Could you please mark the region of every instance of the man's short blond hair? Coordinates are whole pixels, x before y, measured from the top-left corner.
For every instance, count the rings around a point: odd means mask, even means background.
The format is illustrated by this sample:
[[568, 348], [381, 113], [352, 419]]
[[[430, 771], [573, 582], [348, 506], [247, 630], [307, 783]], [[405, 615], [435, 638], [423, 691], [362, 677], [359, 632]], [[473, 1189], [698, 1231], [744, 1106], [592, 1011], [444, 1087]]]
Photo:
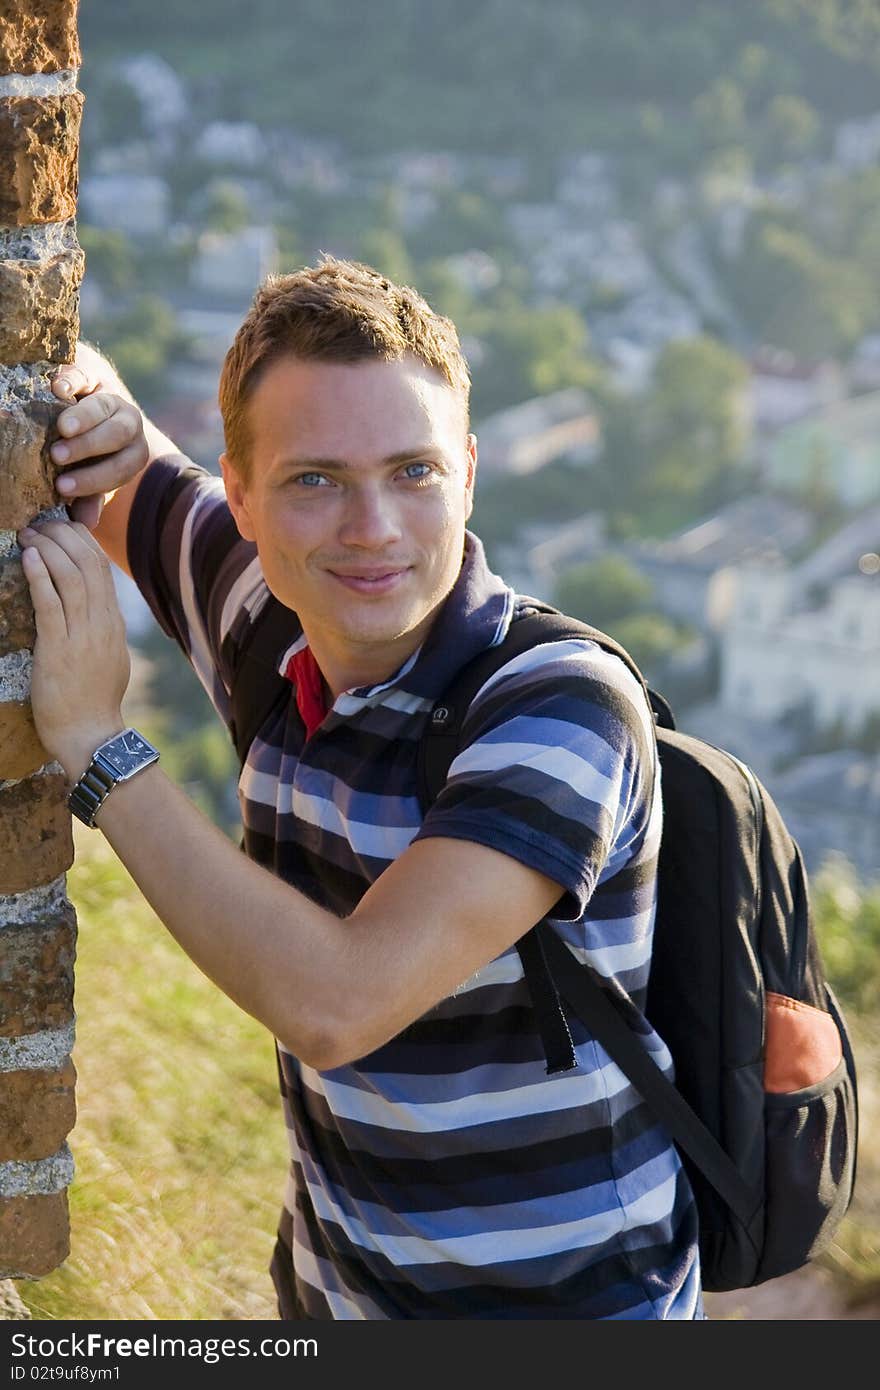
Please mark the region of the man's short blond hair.
[[393, 283], [376, 270], [359, 262], [324, 256], [318, 264], [289, 274], [272, 276], [263, 283], [224, 360], [219, 387], [219, 403], [223, 420], [226, 455], [244, 481], [248, 481], [250, 446], [247, 405], [266, 366], [287, 355], [317, 361], [354, 363], [365, 359], [399, 360], [408, 352], [441, 374], [449, 385], [462, 393], [466, 426], [471, 378], [453, 321], [435, 312], [414, 288]]

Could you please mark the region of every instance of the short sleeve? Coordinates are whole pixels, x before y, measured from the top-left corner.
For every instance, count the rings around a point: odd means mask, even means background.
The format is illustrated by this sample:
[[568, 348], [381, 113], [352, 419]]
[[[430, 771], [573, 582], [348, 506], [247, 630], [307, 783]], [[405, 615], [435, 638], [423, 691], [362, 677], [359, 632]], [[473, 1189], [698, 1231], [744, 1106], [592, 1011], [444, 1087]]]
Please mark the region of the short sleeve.
[[599, 878], [619, 871], [636, 855], [651, 822], [657, 766], [653, 719], [640, 686], [621, 660], [589, 641], [580, 639], [541, 644], [502, 667], [476, 695], [463, 728], [463, 745], [449, 769], [446, 785], [428, 812], [416, 839], [437, 836], [472, 840], [506, 854], [556, 880], [564, 892], [552, 915], [559, 920], [578, 920], [584, 915]]
[[222, 480], [179, 455], [157, 459], [148, 467], [134, 497], [128, 523], [127, 552], [131, 575], [160, 626], [184, 651], [223, 721], [230, 722], [229, 694], [238, 651], [249, 626], [269, 595], [254, 544], [242, 539], [227, 504]]

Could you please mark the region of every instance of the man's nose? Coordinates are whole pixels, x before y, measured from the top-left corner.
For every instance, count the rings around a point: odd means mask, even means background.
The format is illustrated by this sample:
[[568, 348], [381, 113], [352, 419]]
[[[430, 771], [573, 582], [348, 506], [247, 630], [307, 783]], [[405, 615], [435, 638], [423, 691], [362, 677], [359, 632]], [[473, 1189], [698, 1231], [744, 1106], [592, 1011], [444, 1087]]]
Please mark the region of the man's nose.
[[384, 547], [399, 539], [403, 533], [397, 504], [384, 485], [377, 483], [351, 488], [347, 497], [339, 538], [343, 544], [373, 548]]

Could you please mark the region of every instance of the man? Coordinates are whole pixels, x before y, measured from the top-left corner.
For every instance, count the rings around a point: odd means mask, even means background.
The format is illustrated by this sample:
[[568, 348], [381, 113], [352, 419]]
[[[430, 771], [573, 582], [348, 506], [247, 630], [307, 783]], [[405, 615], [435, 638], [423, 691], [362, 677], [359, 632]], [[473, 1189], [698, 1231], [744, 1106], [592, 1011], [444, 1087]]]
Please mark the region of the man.
[[[208, 976], [274, 1033], [292, 1156], [290, 1182], [272, 1267], [282, 1318], [702, 1318], [694, 1206], [676, 1151], [622, 1073], [573, 1019], [577, 1068], [549, 1077], [515, 942], [544, 915], [615, 996], [643, 1005], [656, 900], [656, 865], [662, 815], [653, 721], [640, 687], [621, 661], [583, 640], [545, 644], [509, 662], [475, 697], [446, 787], [423, 819], [416, 795], [416, 753], [428, 713], [460, 666], [505, 635], [518, 602], [469, 531], [478, 448], [468, 428], [468, 374], [454, 328], [414, 293], [355, 263], [330, 260], [262, 287], [225, 360], [219, 391], [226, 438], [222, 482], [184, 460], [131, 406], [106, 365], [61, 373], [78, 402], [62, 415], [56, 457], [73, 483], [74, 507], [94, 526], [98, 495], [118, 484], [94, 530], [103, 552], [132, 574], [164, 629], [183, 646], [224, 721], [242, 644], [271, 591], [291, 612], [276, 658], [291, 693], [255, 737], [239, 784], [247, 859], [152, 764], [110, 791], [94, 818], [169, 930]], [[76, 784], [99, 744], [118, 734], [129, 663], [108, 564], [82, 520], [47, 524], [21, 537], [37, 618], [32, 704], [43, 742]], [[669, 1067], [664, 1043], [639, 1019], [646, 1045]]]

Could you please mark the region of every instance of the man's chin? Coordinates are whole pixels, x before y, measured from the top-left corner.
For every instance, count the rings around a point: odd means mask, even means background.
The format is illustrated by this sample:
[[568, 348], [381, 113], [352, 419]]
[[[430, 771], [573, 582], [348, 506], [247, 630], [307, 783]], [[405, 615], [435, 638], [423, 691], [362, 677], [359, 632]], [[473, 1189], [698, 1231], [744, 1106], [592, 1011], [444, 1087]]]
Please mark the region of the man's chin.
[[332, 626], [342, 639], [356, 645], [367, 644], [371, 646], [392, 645], [411, 639], [416, 644], [422, 640], [423, 630], [431, 618], [431, 610], [413, 609], [408, 605], [389, 603], [385, 604], [369, 603], [361, 605], [355, 600], [341, 612], [337, 609]]
[[418, 625], [415, 621], [411, 624], [402, 619], [390, 620], [387, 617], [384, 621], [377, 619], [373, 621], [355, 622], [347, 622], [340, 634], [344, 640], [356, 646], [361, 645], [373, 647], [391, 646], [415, 635]]

